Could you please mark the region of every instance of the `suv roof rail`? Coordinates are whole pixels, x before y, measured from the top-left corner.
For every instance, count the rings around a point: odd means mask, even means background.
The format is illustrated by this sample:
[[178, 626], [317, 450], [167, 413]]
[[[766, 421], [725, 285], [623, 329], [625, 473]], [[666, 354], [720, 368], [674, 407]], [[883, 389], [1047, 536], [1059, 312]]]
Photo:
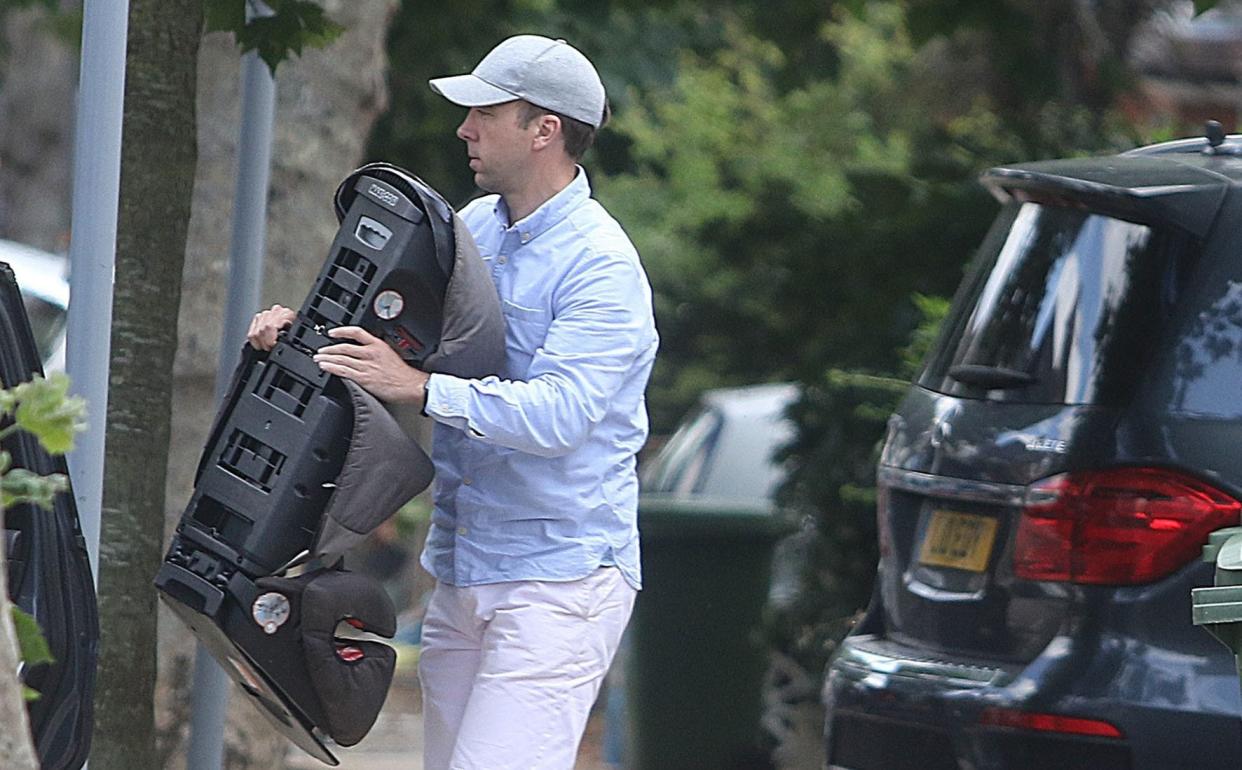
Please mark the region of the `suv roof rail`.
[[1217, 155], [1242, 155], [1242, 134], [1224, 134], [1221, 124], [1213, 119], [1205, 122], [1204, 136], [1174, 140], [1137, 148], [1121, 153], [1122, 156], [1143, 156], [1194, 153]]

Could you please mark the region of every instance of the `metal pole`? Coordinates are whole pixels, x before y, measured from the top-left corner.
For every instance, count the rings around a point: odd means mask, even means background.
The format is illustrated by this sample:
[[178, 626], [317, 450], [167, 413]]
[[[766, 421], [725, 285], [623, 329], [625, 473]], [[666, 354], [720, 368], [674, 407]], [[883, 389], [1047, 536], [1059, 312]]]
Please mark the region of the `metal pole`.
[[[266, 204], [269, 185], [272, 135], [275, 107], [275, 83], [268, 66], [252, 51], [243, 57], [241, 121], [230, 255], [229, 288], [224, 319], [215, 392], [217, 404], [222, 400], [236, 366], [251, 316], [259, 307], [263, 273], [262, 267], [266, 232]], [[231, 681], [200, 642], [196, 655], [189, 744], [187, 754], [187, 770], [217, 770], [222, 767], [224, 727]]]
[[263, 275], [263, 259], [265, 247], [267, 209], [275, 102], [275, 82], [267, 66], [253, 51], [243, 58], [243, 93], [238, 160], [239, 164], [235, 195], [230, 253], [229, 289], [224, 319], [215, 392], [217, 401], [222, 400], [239, 359], [239, 350], [244, 342], [251, 317], [259, 309]]
[[88, 406], [87, 429], [78, 437], [75, 449], [67, 458], [74, 484], [74, 493], [93, 572], [97, 584], [113, 288], [117, 230], [128, 11], [128, 0], [85, 0], [75, 134], [70, 253], [71, 267], [67, 333], [66, 370], [72, 380], [72, 391], [86, 400]]

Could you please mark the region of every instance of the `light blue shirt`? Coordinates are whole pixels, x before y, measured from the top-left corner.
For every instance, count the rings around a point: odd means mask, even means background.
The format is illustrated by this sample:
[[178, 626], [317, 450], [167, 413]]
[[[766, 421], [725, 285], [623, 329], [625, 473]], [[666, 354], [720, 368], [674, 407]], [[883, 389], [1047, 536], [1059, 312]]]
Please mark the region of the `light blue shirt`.
[[506, 372], [477, 381], [433, 373], [428, 384], [427, 414], [436, 420], [432, 454], [436, 469], [432, 522], [420, 563], [439, 581], [460, 586], [520, 580], [566, 581], [584, 577], [602, 565], [615, 565], [634, 588], [641, 587], [635, 457], [649, 433], [644, 395], [658, 344], [649, 284], [634, 247], [620, 226], [591, 195], [585, 172], [580, 167], [574, 181], [528, 216], [510, 226], [506, 203], [494, 194], [473, 201], [460, 212], [498, 289], [506, 325]]

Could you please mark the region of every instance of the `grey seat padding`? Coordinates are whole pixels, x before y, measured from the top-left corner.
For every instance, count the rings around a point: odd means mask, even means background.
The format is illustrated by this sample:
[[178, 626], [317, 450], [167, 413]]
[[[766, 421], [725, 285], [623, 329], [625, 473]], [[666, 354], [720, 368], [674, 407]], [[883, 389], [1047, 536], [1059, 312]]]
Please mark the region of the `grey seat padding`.
[[[431, 483], [435, 473], [429, 456], [407, 434], [385, 405], [351, 381], [344, 380], [354, 409], [354, 423], [347, 454], [334, 491], [325, 509], [313, 555], [327, 563], [344, 553]], [[452, 259], [439, 262], [450, 271], [446, 285], [439, 347], [424, 360], [425, 371], [478, 379], [501, 371], [505, 358], [505, 330], [498, 294], [466, 225], [439, 196], [416, 177], [391, 164], [373, 163], [356, 170], [340, 184], [334, 200], [339, 217], [347, 211], [357, 177], [364, 174], [381, 178], [418, 197], [429, 216], [439, 220], [438, 251], [448, 246], [444, 234], [451, 233]]]
[[381, 402], [352, 381], [344, 380], [354, 411], [353, 427], [346, 456], [334, 490], [323, 513], [314, 556], [327, 562], [333, 561], [359, 542], [409, 500], [427, 487], [434, 476], [433, 466], [425, 451], [404, 431]]
[[446, 290], [440, 347], [426, 358], [425, 367], [427, 371], [445, 373], [467, 378], [480, 378], [497, 373], [502, 369], [505, 359], [505, 330], [498, 295], [473, 239], [462, 220], [454, 213], [452, 217], [455, 240], [454, 266]]
[[263, 590], [279, 592], [290, 601], [291, 621], [295, 624], [307, 676], [318, 699], [318, 704], [301, 704], [314, 714], [315, 722], [341, 746], [354, 745], [364, 737], [374, 723], [384, 702], [395, 670], [396, 654], [392, 648], [380, 642], [357, 639], [342, 640], [336, 637], [337, 626], [343, 621], [350, 622], [360, 630], [390, 639], [396, 632], [395, 610], [390, 599], [380, 585], [370, 578], [341, 570], [310, 572], [294, 578], [260, 578], [256, 584]]

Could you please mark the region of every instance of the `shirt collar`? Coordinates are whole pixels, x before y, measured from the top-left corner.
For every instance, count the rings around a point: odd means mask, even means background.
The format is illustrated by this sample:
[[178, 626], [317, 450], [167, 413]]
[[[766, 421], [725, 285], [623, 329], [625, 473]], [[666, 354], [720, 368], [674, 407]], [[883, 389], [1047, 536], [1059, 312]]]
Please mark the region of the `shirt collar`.
[[494, 208], [494, 213], [499, 222], [508, 229], [520, 231], [523, 242], [530, 241], [562, 220], [571, 212], [590, 198], [591, 190], [585, 170], [580, 166], [576, 166], [576, 174], [569, 184], [546, 201], [530, 214], [512, 225], [506, 225], [509, 221], [509, 210], [503, 198], [498, 198]]

